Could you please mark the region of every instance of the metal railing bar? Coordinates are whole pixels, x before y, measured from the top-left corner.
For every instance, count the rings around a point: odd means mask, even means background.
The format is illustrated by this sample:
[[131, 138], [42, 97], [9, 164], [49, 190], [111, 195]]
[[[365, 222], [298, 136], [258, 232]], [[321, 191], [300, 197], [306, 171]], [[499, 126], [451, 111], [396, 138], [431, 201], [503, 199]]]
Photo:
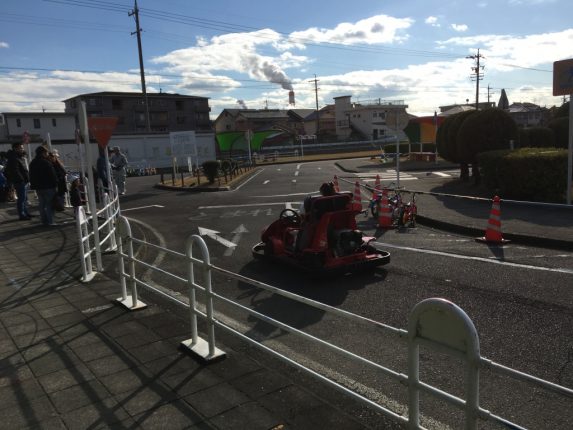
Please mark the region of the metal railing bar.
[[237, 307], [258, 318], [274, 326], [293, 334], [298, 335], [308, 340], [314, 341], [328, 348], [332, 349], [349, 358], [353, 359], [382, 371], [385, 375], [390, 376], [396, 379], [400, 382], [407, 382], [407, 376], [364, 358], [324, 340], [304, 332], [274, 319], [224, 297], [213, 292], [212, 296], [230, 305]]
[[[152, 243], [146, 242], [142, 240], [132, 237], [131, 240], [135, 243], [142, 245], [149, 246], [153, 248], [158, 249], [174, 256], [186, 258], [186, 256], [184, 253], [180, 253], [176, 251], [171, 250]], [[197, 262], [201, 262], [201, 260], [197, 260]]]
[[573, 397], [573, 390], [569, 388], [536, 377], [502, 365], [484, 357], [480, 357], [480, 364], [484, 367], [489, 368], [505, 375], [514, 377], [525, 382], [528, 382], [554, 392], [565, 395], [569, 397]]
[[[186, 283], [187, 279], [180, 277], [179, 276], [160, 268], [155, 266], [153, 266], [141, 260], [134, 258], [134, 262], [140, 264], [145, 267], [147, 268], [166, 275], [171, 277], [179, 281]], [[123, 253], [122, 256], [124, 255]]]
[[252, 345], [269, 353], [289, 364], [311, 375], [334, 388], [374, 408], [380, 412], [395, 419], [404, 424], [408, 424], [408, 419], [405, 417], [396, 413], [365, 397], [341, 385], [337, 382], [333, 381], [326, 377], [283, 355], [269, 347], [258, 342], [252, 339], [240, 332], [216, 320], [213, 321], [215, 325], [237, 336], [238, 336]]
[[237, 280], [246, 282], [254, 286], [257, 286], [280, 295], [303, 303], [328, 312], [353, 320], [371, 324], [377, 328], [381, 328], [390, 332], [400, 337], [407, 337], [407, 331], [403, 329], [399, 329], [373, 320], [359, 315], [353, 314], [347, 311], [333, 307], [281, 289], [272, 286], [262, 282], [251, 279], [239, 274], [236, 274], [225, 269], [212, 265], [209, 266], [214, 270]]

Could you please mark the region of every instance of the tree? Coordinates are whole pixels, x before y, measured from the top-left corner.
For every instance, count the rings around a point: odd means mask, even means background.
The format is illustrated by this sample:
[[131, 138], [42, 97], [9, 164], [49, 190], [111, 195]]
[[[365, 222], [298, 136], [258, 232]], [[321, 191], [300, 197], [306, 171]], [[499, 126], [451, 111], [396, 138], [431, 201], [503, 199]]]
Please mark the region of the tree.
[[479, 183], [480, 179], [477, 156], [482, 152], [500, 149], [508, 149], [510, 146], [510, 140], [516, 140], [518, 135], [518, 130], [514, 120], [510, 117], [508, 113], [498, 108], [492, 108], [476, 112], [477, 113], [466, 118], [464, 122], [460, 126], [457, 137], [457, 149], [462, 162], [472, 164], [473, 168], [475, 182]]
[[460, 163], [460, 178], [466, 183], [469, 179], [469, 162], [465, 161], [462, 156], [460, 148], [464, 143], [462, 142], [458, 142], [458, 135], [460, 128], [467, 118], [471, 117], [473, 115], [477, 113], [474, 109], [469, 111], [461, 112], [453, 116], [453, 120], [448, 130], [447, 137], [448, 152], [454, 155], [455, 162]]

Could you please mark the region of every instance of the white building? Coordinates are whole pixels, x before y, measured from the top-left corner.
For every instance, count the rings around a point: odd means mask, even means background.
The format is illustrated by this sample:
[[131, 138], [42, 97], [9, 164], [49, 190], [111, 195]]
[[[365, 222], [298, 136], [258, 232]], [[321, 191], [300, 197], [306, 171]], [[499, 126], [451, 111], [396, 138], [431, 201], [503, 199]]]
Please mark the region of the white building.
[[4, 113], [0, 114], [0, 142], [4, 143], [8, 143], [16, 141], [22, 141], [22, 136], [26, 131], [30, 136], [32, 142], [39, 142], [46, 139], [48, 132], [52, 141], [61, 141], [73, 142], [75, 137], [76, 122], [74, 115], [58, 112], [15, 112], [13, 113]]
[[361, 134], [365, 139], [376, 140], [381, 139], [387, 136], [398, 136], [401, 141], [406, 138], [403, 130], [407, 125], [410, 118], [406, 111], [407, 105], [401, 100], [390, 101], [378, 99], [364, 102], [351, 102], [351, 96], [334, 97], [335, 103], [335, 111], [336, 133], [339, 138], [345, 139], [349, 137], [353, 131]]

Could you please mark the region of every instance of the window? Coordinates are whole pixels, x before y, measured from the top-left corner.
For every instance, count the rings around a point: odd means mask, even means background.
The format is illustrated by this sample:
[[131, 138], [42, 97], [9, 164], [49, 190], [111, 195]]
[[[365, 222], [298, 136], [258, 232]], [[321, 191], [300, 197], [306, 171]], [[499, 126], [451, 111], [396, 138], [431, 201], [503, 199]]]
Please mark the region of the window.
[[57, 127], [57, 123], [56, 118], [52, 118], [52, 127]]
[[34, 128], [37, 129], [41, 128], [41, 126], [40, 119], [34, 118], [33, 120]]
[[185, 124], [186, 120], [186, 117], [184, 116], [177, 116], [176, 120], [177, 124]]
[[179, 101], [175, 101], [175, 105], [176, 109], [177, 110], [181, 111], [184, 110], [184, 104], [182, 100], [177, 100]]
[[112, 99], [112, 109], [115, 110], [122, 110], [123, 108], [122, 100], [118, 99]]
[[16, 124], [18, 128], [21, 128], [22, 124], [21, 126], [21, 119], [17, 118], [19, 119], [16, 119]]
[[88, 105], [91, 106], [96, 106], [96, 100], [95, 98], [91, 98], [89, 99], [88, 100]]

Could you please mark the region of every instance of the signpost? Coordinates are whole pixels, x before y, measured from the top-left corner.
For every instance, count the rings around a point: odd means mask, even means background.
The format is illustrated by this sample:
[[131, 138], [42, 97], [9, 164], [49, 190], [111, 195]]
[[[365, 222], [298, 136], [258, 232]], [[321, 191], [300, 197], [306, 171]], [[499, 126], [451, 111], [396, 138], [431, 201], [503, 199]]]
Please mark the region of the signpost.
[[106, 166], [106, 173], [108, 185], [108, 191], [112, 196], [114, 192], [114, 187], [111, 185], [113, 181], [111, 173], [109, 158], [107, 147], [112, 134], [116, 127], [118, 121], [118, 117], [89, 117], [87, 120], [89, 130], [96, 140], [99, 147], [103, 148]]
[[554, 62], [553, 75], [553, 96], [569, 95], [569, 126], [567, 180], [566, 199], [567, 204], [571, 205], [573, 166], [573, 101], [571, 97], [573, 93], [573, 59]]

